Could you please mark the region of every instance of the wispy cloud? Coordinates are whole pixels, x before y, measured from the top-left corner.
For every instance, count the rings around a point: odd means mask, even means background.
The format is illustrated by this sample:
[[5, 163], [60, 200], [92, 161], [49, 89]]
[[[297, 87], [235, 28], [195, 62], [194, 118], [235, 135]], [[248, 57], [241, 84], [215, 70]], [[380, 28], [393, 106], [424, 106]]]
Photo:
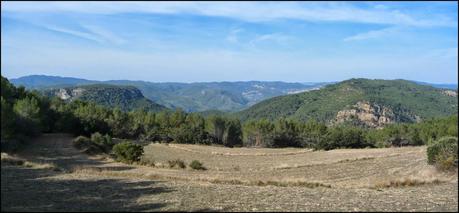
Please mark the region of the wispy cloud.
[[273, 42], [279, 44], [285, 44], [288, 42], [293, 40], [293, 37], [285, 35], [281, 33], [273, 33], [269, 34], [265, 34], [257, 36], [248, 43], [252, 46], [255, 46], [256, 44], [264, 42]]
[[305, 2], [301, 3], [295, 2], [224, 2], [213, 3], [207, 2], [45, 2], [28, 2], [27, 4], [20, 2], [3, 2], [2, 11], [21, 12], [66, 12], [87, 13], [108, 14], [132, 12], [154, 13], [165, 14], [190, 14], [225, 17], [254, 22], [261, 21], [268, 21], [278, 19], [292, 19], [308, 21], [334, 21], [398, 25], [425, 27], [439, 26], [442, 27], [457, 27], [457, 17], [450, 17], [441, 15], [423, 14], [416, 14], [405, 11], [396, 10], [381, 6], [364, 8], [355, 6], [353, 4], [332, 2]]
[[446, 48], [436, 49], [431, 51], [427, 54], [424, 56], [427, 58], [437, 58], [444, 59], [453, 60], [457, 61], [458, 53], [458, 48], [456, 47], [452, 47], [450, 48]]
[[[457, 3], [443, 3], [430, 7], [423, 3], [406, 3], [289, 2], [98, 2], [2, 2], [2, 46], [2, 72], [14, 77], [35, 73], [106, 79], [110, 78], [141, 79], [159, 81], [269, 80], [306, 81], [338, 80], [353, 77], [403, 78], [425, 81], [451, 82], [457, 78]], [[373, 39], [378, 42], [358, 42]]]
[[393, 34], [399, 32], [399, 28], [395, 27], [387, 27], [389, 28], [385, 28], [378, 30], [374, 30], [362, 33], [357, 34], [349, 37], [344, 38], [344, 41], [358, 41], [363, 40], [380, 38], [388, 36]]
[[53, 32], [63, 33], [69, 35], [74, 36], [85, 39], [101, 43], [104, 41], [93, 34], [83, 32], [69, 29], [64, 28], [55, 26], [41, 26], [48, 30], [55, 31]]
[[51, 25], [41, 24], [43, 25], [35, 25], [38, 26], [42, 27], [45, 29], [60, 33], [62, 33], [80, 38], [89, 40], [94, 41], [98, 43], [102, 43], [123, 44], [127, 41], [126, 40], [115, 34], [107, 30], [97, 26], [93, 25], [80, 25], [81, 28], [85, 30], [86, 31], [82, 31]]
[[92, 33], [92, 34], [97, 36], [108, 42], [116, 44], [123, 44], [127, 41], [126, 40], [117, 35], [112, 32], [97, 26], [93, 25], [83, 25], [81, 26], [88, 30]]
[[239, 28], [231, 30], [227, 37], [226, 38], [227, 41], [233, 43], [237, 43], [239, 42], [238, 33], [242, 32], [244, 30], [242, 29]]

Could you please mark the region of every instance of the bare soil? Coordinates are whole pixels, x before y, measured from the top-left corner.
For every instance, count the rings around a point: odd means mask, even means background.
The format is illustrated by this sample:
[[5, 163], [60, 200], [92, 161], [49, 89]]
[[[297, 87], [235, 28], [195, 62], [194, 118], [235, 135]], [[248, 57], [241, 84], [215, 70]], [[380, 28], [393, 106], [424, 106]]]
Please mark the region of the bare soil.
[[[90, 156], [83, 154], [72, 146], [72, 137], [64, 134], [48, 134], [34, 140], [21, 152], [14, 156], [37, 165], [41, 164], [54, 165], [50, 167], [11, 165], [2, 160], [1, 173], [1, 211], [454, 211], [458, 210], [458, 185], [457, 170], [449, 173], [440, 172], [426, 163], [425, 147], [414, 147], [379, 149], [349, 149], [314, 152], [310, 150], [293, 148], [283, 149], [264, 149], [230, 148], [208, 146], [169, 144], [152, 144], [145, 147], [144, 161], [156, 166], [128, 165], [116, 162], [104, 156]], [[189, 168], [183, 169], [168, 168], [167, 160], [182, 159], [187, 165], [193, 160], [200, 160], [208, 170], [196, 171]], [[410, 186], [388, 187], [380, 187], [391, 181], [409, 183]]]

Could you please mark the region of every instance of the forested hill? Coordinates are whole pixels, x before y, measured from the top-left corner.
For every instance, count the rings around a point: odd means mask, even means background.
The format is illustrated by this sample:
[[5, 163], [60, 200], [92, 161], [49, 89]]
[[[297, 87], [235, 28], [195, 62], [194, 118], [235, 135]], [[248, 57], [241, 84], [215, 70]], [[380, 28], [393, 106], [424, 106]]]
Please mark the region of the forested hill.
[[131, 86], [120, 86], [100, 84], [92, 84], [94, 85], [89, 85], [51, 89], [42, 90], [42, 93], [49, 97], [53, 97], [56, 96], [63, 100], [69, 101], [78, 100], [93, 102], [100, 105], [110, 107], [118, 107], [124, 111], [128, 111], [141, 108], [154, 112], [163, 110], [167, 108], [152, 101], [144, 97], [138, 88]]
[[408, 122], [413, 122], [422, 120], [428, 118], [457, 114], [458, 107], [457, 90], [440, 89], [429, 86], [417, 84], [413, 82], [404, 80], [380, 80], [358, 79], [350, 79], [337, 84], [329, 85], [321, 89], [302, 93], [277, 97], [263, 101], [246, 110], [235, 114], [243, 120], [264, 118], [272, 120], [282, 117], [293, 118], [301, 120], [307, 120], [311, 118], [320, 121], [331, 123], [351, 122], [373, 127], [378, 127], [387, 123]]

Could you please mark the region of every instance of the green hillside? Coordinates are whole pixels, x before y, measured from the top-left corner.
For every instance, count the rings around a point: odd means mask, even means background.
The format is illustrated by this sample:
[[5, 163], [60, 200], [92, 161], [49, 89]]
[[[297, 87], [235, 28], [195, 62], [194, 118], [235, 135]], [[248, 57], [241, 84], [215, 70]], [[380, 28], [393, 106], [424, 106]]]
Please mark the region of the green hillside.
[[45, 90], [42, 92], [49, 97], [57, 96], [62, 99], [67, 101], [78, 100], [93, 102], [103, 106], [112, 107], [118, 107], [124, 111], [128, 111], [141, 108], [151, 111], [161, 111], [167, 108], [152, 101], [144, 97], [138, 88], [131, 86], [119, 86], [100, 84], [95, 84], [93, 85], [88, 85]]
[[420, 118], [423, 119], [441, 116], [447, 116], [457, 113], [458, 105], [457, 95], [456, 91], [440, 89], [425, 85], [421, 85], [405, 80], [380, 80], [358, 79], [351, 79], [339, 83], [327, 86], [321, 89], [302, 93], [277, 97], [263, 101], [246, 110], [236, 113], [242, 120], [266, 118], [272, 120], [281, 117], [295, 118], [301, 120], [315, 119], [319, 121], [329, 122], [336, 118], [338, 112], [342, 110], [351, 109], [359, 102], [368, 102], [378, 108], [389, 109], [386, 111], [392, 111], [395, 122], [413, 122]]

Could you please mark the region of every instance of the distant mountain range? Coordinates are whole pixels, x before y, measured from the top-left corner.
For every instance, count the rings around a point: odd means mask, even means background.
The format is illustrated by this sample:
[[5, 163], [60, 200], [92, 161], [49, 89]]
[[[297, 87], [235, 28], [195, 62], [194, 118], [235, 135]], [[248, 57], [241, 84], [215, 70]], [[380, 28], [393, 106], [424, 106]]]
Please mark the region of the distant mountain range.
[[388, 123], [415, 122], [426, 119], [436, 117], [446, 116], [457, 114], [458, 107], [457, 90], [441, 89], [404, 80], [380, 80], [358, 79], [350, 79], [336, 84], [328, 85], [318, 90], [311, 91], [297, 94], [281, 96], [262, 101], [247, 109], [234, 114], [243, 120], [260, 119], [264, 118], [273, 120], [283, 117], [296, 119], [305, 121], [311, 119], [313, 119], [331, 124], [344, 123], [350, 123], [370, 127], [380, 127]]
[[457, 84], [433, 84], [402, 80], [384, 80], [352, 79], [336, 83], [295, 83], [254, 81], [244, 82], [173, 83], [159, 83], [140, 81], [117, 80], [107, 81], [96, 81], [74, 78], [35, 75], [10, 80], [17, 86], [22, 85], [29, 89], [36, 89], [50, 96], [58, 96], [62, 99], [69, 100], [77, 99], [91, 101], [110, 107], [117, 106], [126, 111], [138, 108], [146, 108], [153, 111], [180, 108], [190, 112], [197, 111], [204, 115], [210, 115], [214, 114], [235, 116], [243, 120], [260, 119], [264, 118], [273, 120], [282, 117], [292, 118], [305, 121], [312, 118], [329, 124], [348, 123], [370, 127], [380, 127], [388, 123], [415, 122], [434, 117], [451, 115], [457, 113], [458, 108], [457, 91]]
[[319, 88], [330, 83], [297, 83], [275, 82], [252, 81], [244, 82], [216, 82], [194, 83], [158, 83], [142, 81], [115, 80], [107, 81], [98, 81], [75, 78], [38, 75], [32, 75], [10, 80], [16, 86], [24, 86], [28, 89], [47, 90], [85, 85], [98, 84], [102, 84], [126, 86], [133, 86], [139, 89], [145, 97], [158, 104], [171, 108], [181, 108], [187, 112], [216, 110], [230, 112], [245, 109], [263, 100], [280, 95], [292, 94], [311, 90]]

